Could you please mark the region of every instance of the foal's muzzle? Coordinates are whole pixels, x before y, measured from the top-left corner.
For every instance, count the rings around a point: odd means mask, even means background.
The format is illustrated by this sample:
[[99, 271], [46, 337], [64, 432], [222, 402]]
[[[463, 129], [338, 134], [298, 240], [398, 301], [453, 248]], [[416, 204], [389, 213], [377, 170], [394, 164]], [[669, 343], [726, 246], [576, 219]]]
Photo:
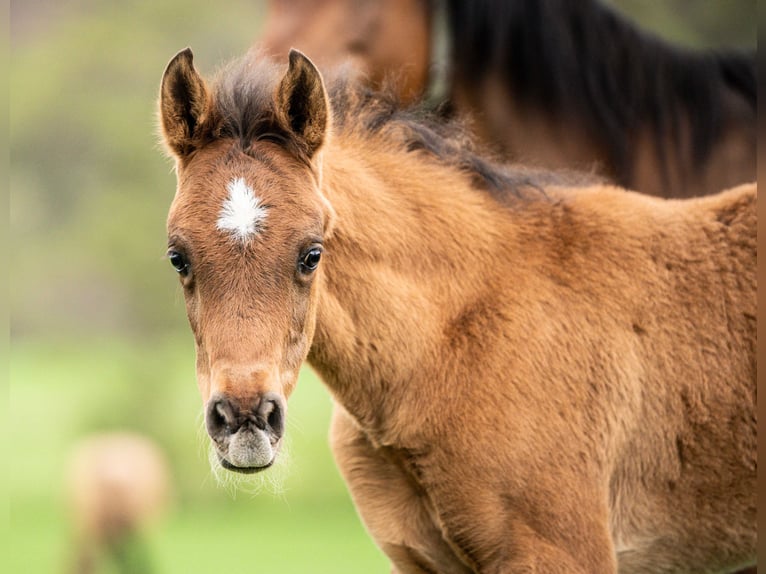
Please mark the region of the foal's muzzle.
[[213, 442], [221, 465], [230, 470], [247, 473], [257, 472], [271, 466], [277, 454], [284, 431], [286, 408], [284, 399], [278, 394], [269, 392], [258, 397], [245, 400], [219, 394], [212, 397], [208, 402], [205, 415], [207, 431]]

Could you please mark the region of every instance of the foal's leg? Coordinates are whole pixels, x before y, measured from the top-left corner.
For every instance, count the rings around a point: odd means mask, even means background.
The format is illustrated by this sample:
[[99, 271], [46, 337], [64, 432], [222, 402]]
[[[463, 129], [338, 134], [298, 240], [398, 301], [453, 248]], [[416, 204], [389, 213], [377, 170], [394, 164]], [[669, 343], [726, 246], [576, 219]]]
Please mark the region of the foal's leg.
[[478, 541], [473, 548], [472, 556], [475, 560], [475, 570], [484, 574], [507, 574], [514, 573], [537, 574], [617, 574], [616, 558], [604, 533], [593, 530], [584, 524], [575, 526], [584, 530], [585, 536], [593, 539], [565, 543], [543, 531], [538, 531], [533, 521], [520, 517], [508, 517], [506, 534], [493, 539], [479, 535], [483, 540]]
[[[429, 489], [445, 535], [470, 561], [474, 570], [483, 574], [519, 573], [530, 574], [616, 574], [617, 562], [608, 519], [608, 494], [594, 487], [594, 480], [557, 468], [537, 467], [539, 472], [529, 473], [519, 464], [510, 471], [497, 464], [493, 467], [488, 460], [481, 464], [449, 465], [436, 460], [434, 486]], [[423, 471], [423, 483], [431, 483], [432, 473], [430, 469]]]
[[330, 434], [332, 448], [336, 462], [349, 488], [355, 505], [370, 534], [392, 563], [392, 574], [468, 574], [472, 571], [458, 559], [443, 537], [430, 512], [427, 498], [401, 469], [372, 446], [366, 437], [342, 408], [336, 405], [334, 411]]

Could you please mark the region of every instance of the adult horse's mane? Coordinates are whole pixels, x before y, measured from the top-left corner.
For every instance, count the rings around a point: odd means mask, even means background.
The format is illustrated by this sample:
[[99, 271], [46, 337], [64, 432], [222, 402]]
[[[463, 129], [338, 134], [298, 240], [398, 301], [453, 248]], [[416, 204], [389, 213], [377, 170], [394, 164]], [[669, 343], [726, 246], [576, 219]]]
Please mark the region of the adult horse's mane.
[[477, 82], [497, 72], [505, 83], [513, 86], [513, 93], [527, 104], [542, 107], [553, 114], [571, 114], [584, 118], [584, 125], [609, 151], [614, 168], [622, 181], [630, 179], [632, 167], [631, 144], [641, 126], [651, 126], [659, 158], [664, 156], [667, 141], [679, 145], [682, 126], [679, 119], [686, 115], [690, 132], [692, 160], [698, 167], [708, 157], [723, 128], [722, 112], [727, 91], [737, 94], [755, 109], [757, 94], [754, 53], [694, 51], [676, 47], [653, 35], [641, 31], [614, 10], [594, 0], [481, 0], [473, 2], [447, 0], [447, 12], [454, 78], [461, 82]]
[[[404, 153], [420, 153], [430, 159], [452, 167], [468, 175], [476, 188], [487, 191], [501, 201], [524, 196], [524, 191], [541, 190], [550, 185], [566, 187], [586, 185], [601, 181], [594, 174], [569, 171], [551, 171], [504, 165], [491, 159], [486, 150], [477, 149], [465, 126], [457, 120], [444, 120], [423, 104], [404, 108], [392, 90], [373, 90], [347, 69], [342, 68], [331, 73], [326, 80], [332, 111], [332, 137], [369, 139], [380, 137], [386, 147], [397, 147]], [[210, 136], [239, 140], [244, 153], [255, 153], [250, 143], [262, 139], [276, 139], [301, 160], [304, 154], [277, 119], [274, 98], [277, 83], [284, 70], [284, 66], [254, 52], [227, 65], [218, 73], [212, 89], [215, 113], [219, 115], [216, 132]]]

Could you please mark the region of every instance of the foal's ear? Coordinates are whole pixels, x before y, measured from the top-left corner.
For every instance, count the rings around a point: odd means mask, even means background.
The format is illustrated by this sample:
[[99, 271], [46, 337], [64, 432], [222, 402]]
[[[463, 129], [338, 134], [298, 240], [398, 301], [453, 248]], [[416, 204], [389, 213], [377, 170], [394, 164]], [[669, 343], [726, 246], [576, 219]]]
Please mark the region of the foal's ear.
[[183, 157], [201, 145], [201, 137], [203, 126], [211, 107], [207, 88], [204, 81], [194, 67], [191, 48], [186, 48], [174, 56], [167, 66], [162, 79], [160, 93], [160, 114], [162, 130], [165, 143], [177, 157]]
[[276, 97], [277, 113], [282, 124], [295, 139], [310, 160], [325, 141], [329, 125], [329, 104], [322, 78], [318, 70], [310, 60], [298, 50], [291, 49], [289, 56], [289, 68], [278, 86]]

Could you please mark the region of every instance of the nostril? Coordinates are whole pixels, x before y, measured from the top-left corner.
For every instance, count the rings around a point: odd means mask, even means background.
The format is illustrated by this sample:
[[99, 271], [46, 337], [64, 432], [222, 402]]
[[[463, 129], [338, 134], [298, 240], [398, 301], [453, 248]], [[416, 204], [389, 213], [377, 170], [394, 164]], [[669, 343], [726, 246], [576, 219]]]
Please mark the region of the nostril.
[[219, 437], [225, 434], [231, 434], [235, 421], [235, 415], [233, 407], [227, 399], [219, 399], [210, 401], [207, 411], [206, 422], [207, 429], [212, 438]]
[[273, 433], [277, 438], [281, 437], [284, 431], [284, 426], [285, 412], [283, 399], [278, 395], [274, 393], [267, 393], [262, 398], [261, 403], [258, 409], [258, 418], [264, 420]]
[[226, 415], [226, 409], [220, 402], [215, 405], [215, 407], [212, 412], [213, 424], [219, 427], [226, 426], [228, 423], [228, 418]]
[[273, 407], [267, 418], [267, 422], [277, 436], [281, 436], [283, 431], [283, 425], [284, 427], [282, 411], [278, 403], [272, 403]]

